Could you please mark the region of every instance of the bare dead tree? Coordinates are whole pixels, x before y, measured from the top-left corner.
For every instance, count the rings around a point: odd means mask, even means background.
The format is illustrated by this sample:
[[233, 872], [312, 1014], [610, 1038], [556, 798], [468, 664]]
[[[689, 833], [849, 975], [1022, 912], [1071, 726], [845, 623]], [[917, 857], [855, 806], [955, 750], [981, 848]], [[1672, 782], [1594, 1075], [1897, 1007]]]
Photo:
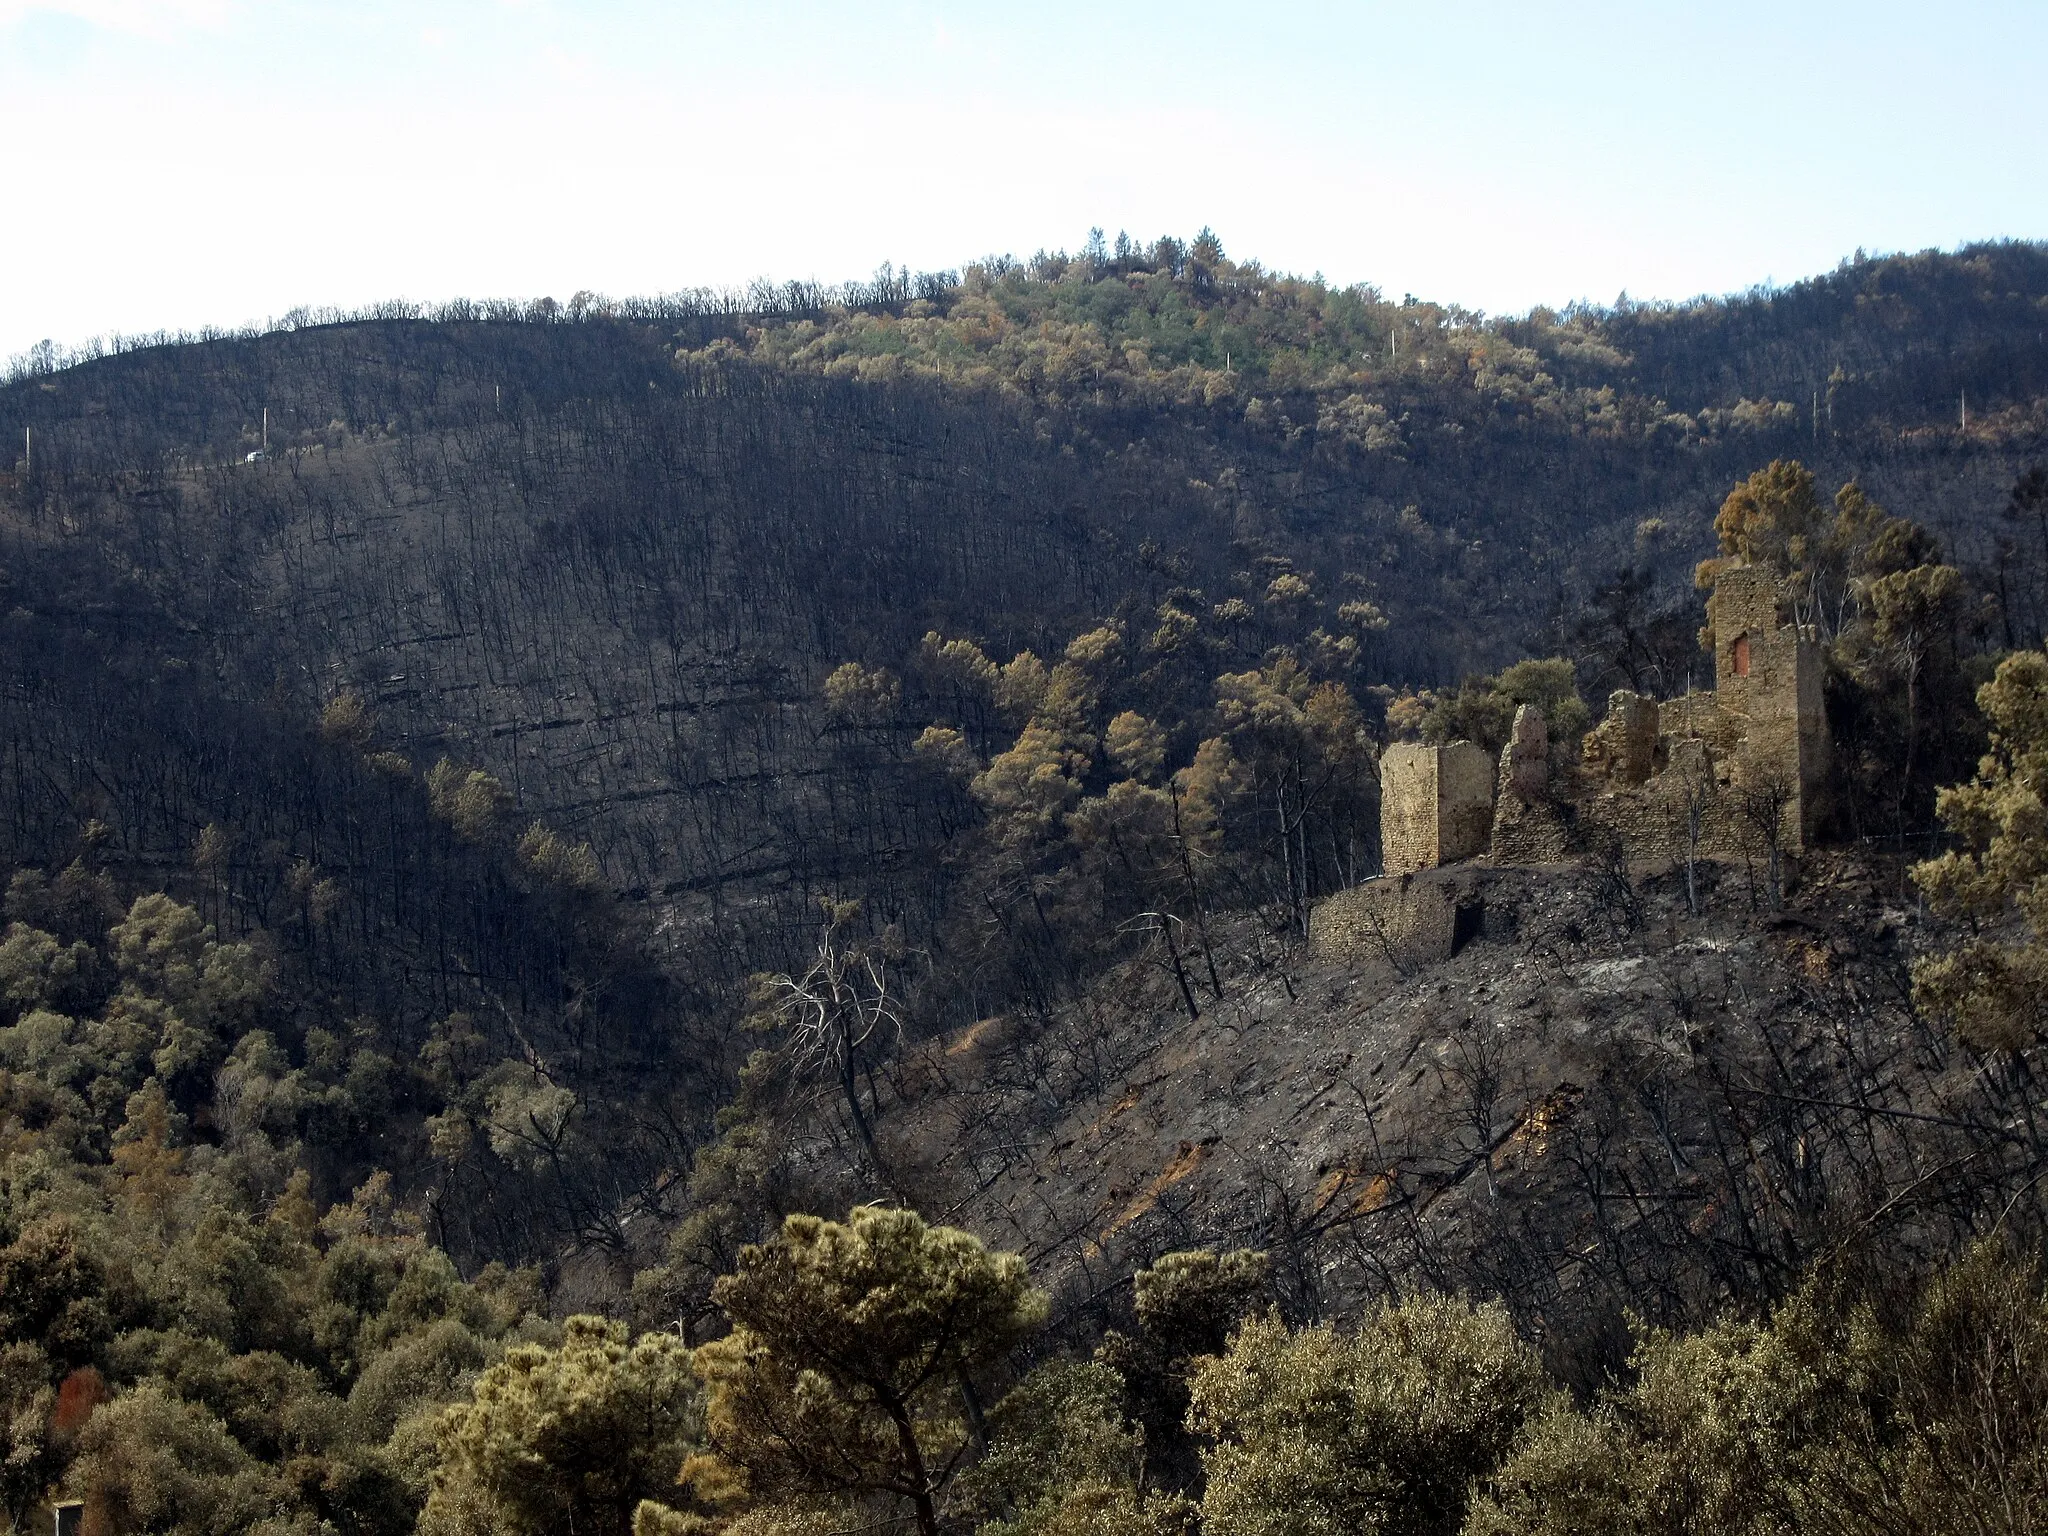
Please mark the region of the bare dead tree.
[[884, 1167], [873, 1133], [873, 1105], [863, 1108], [859, 1082], [863, 1052], [880, 1039], [901, 1037], [903, 1025], [899, 1005], [891, 990], [891, 938], [865, 942], [853, 932], [861, 912], [861, 903], [825, 900], [821, 903], [827, 915], [813, 963], [802, 975], [772, 974], [763, 979], [772, 1012], [786, 1030], [791, 1066], [800, 1073], [829, 1074], [836, 1082], [863, 1150], [877, 1173]]
[[1680, 803], [1685, 851], [1684, 858], [1688, 909], [1695, 918], [1703, 913], [1704, 907], [1698, 881], [1697, 866], [1717, 787], [1710, 758], [1703, 742], [1694, 741], [1678, 755], [1674, 768], [1681, 791]]
[[1490, 1196], [1498, 1196], [1493, 1153], [1500, 1138], [1497, 1129], [1504, 1087], [1505, 1052], [1503, 1042], [1490, 1037], [1484, 1025], [1468, 1020], [1460, 1026], [1451, 1043], [1451, 1058], [1439, 1067], [1440, 1078], [1459, 1093], [1458, 1109], [1476, 1139], [1475, 1157], [1482, 1167]]
[[1625, 935], [1636, 931], [1643, 922], [1643, 903], [1632, 878], [1625, 845], [1617, 834], [1596, 835], [1581, 861], [1581, 865], [1591, 877], [1593, 898], [1597, 909], [1618, 934]]
[[1783, 906], [1784, 886], [1785, 819], [1797, 796], [1797, 786], [1783, 772], [1771, 771], [1743, 787], [1737, 798], [1737, 812], [1753, 835], [1753, 843], [1763, 850], [1766, 867], [1766, 899], [1769, 910], [1776, 911]]
[[1183, 925], [1182, 920], [1172, 913], [1148, 910], [1124, 925], [1124, 931], [1159, 936], [1168, 959], [1168, 968], [1177, 984], [1190, 1019], [1199, 1020], [1200, 1010], [1188, 976], [1176, 930]]
[[1169, 779], [1168, 787], [1173, 823], [1173, 838], [1180, 875], [1194, 912], [1211, 990], [1215, 1001], [1222, 1002], [1224, 994], [1214, 957], [1214, 948], [1210, 938], [1207, 907], [1195, 869], [1189, 838], [1183, 823], [1181, 790]]

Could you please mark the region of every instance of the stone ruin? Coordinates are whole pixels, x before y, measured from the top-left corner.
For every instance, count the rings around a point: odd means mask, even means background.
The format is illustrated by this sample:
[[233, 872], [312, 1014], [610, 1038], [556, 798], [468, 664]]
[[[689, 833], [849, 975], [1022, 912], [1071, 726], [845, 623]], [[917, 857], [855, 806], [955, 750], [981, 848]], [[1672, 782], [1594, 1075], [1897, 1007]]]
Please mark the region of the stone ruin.
[[1470, 741], [1460, 741], [1440, 746], [1406, 742], [1389, 747], [1381, 761], [1381, 821], [1383, 869], [1389, 874], [1404, 874], [1456, 862], [1488, 851], [1494, 824], [1494, 766], [1486, 751]]
[[[1768, 569], [1740, 565], [1723, 571], [1707, 604], [1716, 647], [1714, 689], [1662, 702], [1625, 690], [1612, 694], [1605, 718], [1572, 751], [1549, 740], [1542, 713], [1523, 705], [1497, 762], [1470, 741], [1392, 745], [1381, 760], [1383, 877], [1323, 902], [1311, 918], [1311, 940], [1326, 952], [1444, 957], [1480, 929], [1470, 909], [1481, 900], [1479, 869], [1535, 868], [1595, 856], [1618, 856], [1635, 866], [1669, 864], [1688, 858], [1794, 861], [1812, 842], [1819, 817], [1829, 752], [1819, 644], [1781, 609], [1778, 581]], [[1470, 874], [1417, 880], [1460, 865]]]

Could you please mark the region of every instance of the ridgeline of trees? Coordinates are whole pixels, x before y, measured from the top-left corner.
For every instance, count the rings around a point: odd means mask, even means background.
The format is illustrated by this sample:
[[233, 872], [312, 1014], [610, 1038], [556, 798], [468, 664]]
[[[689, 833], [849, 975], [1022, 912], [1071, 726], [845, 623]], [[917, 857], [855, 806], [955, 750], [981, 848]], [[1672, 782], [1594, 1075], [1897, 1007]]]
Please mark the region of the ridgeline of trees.
[[[7, 489], [14, 562], [92, 559], [136, 594], [130, 625], [161, 627], [236, 700], [283, 700], [307, 714], [352, 691], [369, 707], [378, 751], [490, 773], [519, 810], [592, 849], [606, 883], [655, 908], [680, 973], [728, 990], [754, 968], [797, 964], [819, 900], [856, 894], [925, 947], [954, 900], [932, 873], [958, 811], [909, 748], [941, 711], [916, 695], [913, 659], [926, 633], [1054, 666], [1073, 639], [1110, 620], [1138, 655], [1163, 622], [1230, 630], [1164, 720], [1172, 723], [1222, 674], [1264, 670], [1275, 644], [1292, 646], [1316, 685], [1322, 651], [1353, 643], [1344, 682], [1371, 727], [1387, 690], [1445, 689], [1527, 654], [1570, 654], [1593, 695], [1623, 680], [1669, 695], [1700, 675], [1690, 577], [1708, 514], [1731, 482], [1791, 454], [1929, 527], [1973, 587], [1993, 594], [2004, 644], [2039, 633], [2048, 587], [2032, 500], [2007, 498], [2035, 441], [2041, 252], [2023, 243], [1855, 263], [1799, 287], [1704, 304], [1485, 317], [1264, 272], [1204, 238], [1109, 244], [861, 286], [623, 304], [387, 310], [347, 323], [309, 314], [278, 333], [115, 352], [69, 369], [33, 359], [0, 395], [0, 429], [27, 448]], [[1298, 857], [1272, 878], [1293, 909], [1371, 862], [1284, 808]], [[897, 709], [822, 710], [824, 679], [848, 661], [907, 680]], [[102, 815], [118, 845], [141, 859], [174, 859], [220, 807], [190, 807], [177, 840]], [[1949, 410], [1949, 374], [1974, 390], [1967, 433]], [[952, 723], [987, 758], [987, 721]], [[55, 846], [17, 841], [16, 857], [47, 864]], [[268, 414], [272, 460], [246, 463]]]

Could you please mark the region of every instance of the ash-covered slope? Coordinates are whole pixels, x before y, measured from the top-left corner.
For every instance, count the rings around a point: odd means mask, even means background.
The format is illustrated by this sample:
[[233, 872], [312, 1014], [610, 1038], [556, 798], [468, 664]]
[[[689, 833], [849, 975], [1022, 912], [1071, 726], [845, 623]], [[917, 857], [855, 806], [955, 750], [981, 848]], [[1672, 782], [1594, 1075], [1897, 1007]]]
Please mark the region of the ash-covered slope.
[[1740, 867], [1722, 867], [1705, 915], [1688, 914], [1681, 878], [1652, 879], [1632, 893], [1613, 875], [1567, 868], [1491, 872], [1487, 932], [1448, 961], [1401, 977], [1375, 956], [1245, 958], [1226, 979], [1225, 998], [1191, 1021], [1164, 975], [1131, 972], [1050, 1024], [995, 1020], [933, 1049], [894, 1142], [908, 1155], [944, 1127], [944, 1162], [923, 1175], [950, 1190], [960, 1220], [1027, 1255], [1068, 1305], [1086, 1311], [1100, 1290], [1160, 1252], [1195, 1246], [1254, 1246], [1272, 1251], [1285, 1296], [1303, 1315], [1352, 1313], [1369, 1298], [1419, 1282], [1504, 1296], [1569, 1371], [1573, 1351], [1608, 1349], [1627, 1309], [1675, 1321], [1781, 1294], [1813, 1260], [1853, 1244], [1938, 1253], [2017, 1206], [2034, 1221], [2044, 1154], [2034, 1088], [2015, 1064], [1979, 1056], [1915, 1018], [1906, 1002], [1908, 956], [1938, 938], [1897, 890], [1897, 870], [1824, 857], [1781, 912], [1760, 908]]
[[[184, 444], [191, 458], [135, 455], [127, 438], [93, 439], [89, 468], [62, 460], [63, 428], [43, 430], [45, 466], [9, 487], [7, 515], [30, 541], [86, 544], [160, 607], [167, 625], [201, 638], [225, 688], [243, 697], [291, 699], [307, 720], [344, 690], [361, 693], [375, 714], [375, 743], [429, 766], [441, 755], [497, 774], [519, 810], [594, 846], [611, 883], [664, 905], [681, 905], [723, 951], [766, 922], [809, 910], [812, 893], [863, 878], [886, 890], [890, 868], [936, 835], [918, 796], [902, 785], [901, 751], [832, 729], [817, 707], [821, 676], [847, 655], [899, 656], [934, 625], [1046, 642], [1112, 605], [1133, 581], [1140, 535], [1167, 529], [1213, 544], [1186, 490], [1114, 470], [1090, 473], [943, 399], [754, 372], [677, 371], [656, 345], [626, 385], [577, 377], [580, 335], [565, 327], [558, 353], [530, 372], [568, 398], [499, 390], [502, 347], [453, 348], [428, 327], [419, 350], [453, 371], [409, 417], [401, 379], [365, 420], [327, 419], [328, 401], [306, 407], [318, 429], [274, 432], [270, 463], [205, 462], [207, 443]], [[355, 388], [346, 334], [271, 339], [271, 372]], [[91, 411], [98, 381], [90, 368], [55, 385]], [[914, 882], [893, 892], [906, 905], [929, 895]], [[100, 366], [111, 375], [142, 363], [124, 357]]]
[[[2039, 626], [2048, 568], [2000, 544], [2005, 493], [2048, 429], [2048, 371], [2035, 335], [2048, 269], [2034, 246], [1858, 264], [1790, 290], [1707, 304], [1491, 322], [1188, 256], [964, 280], [799, 311], [570, 321], [380, 320], [134, 351], [0, 388], [0, 439], [35, 444], [0, 490], [0, 516], [43, 540], [86, 544], [207, 645], [227, 690], [313, 712], [350, 687], [375, 705], [379, 744], [428, 765], [442, 754], [500, 777], [518, 809], [594, 846], [610, 884], [655, 903], [715, 971], [723, 954], [791, 960], [819, 894], [864, 890], [924, 932], [947, 897], [930, 879], [944, 830], [928, 786], [903, 768], [924, 700], [856, 731], [819, 709], [821, 679], [849, 658], [899, 670], [929, 628], [1049, 655], [1103, 616], [1145, 616], [1174, 588], [1259, 602], [1262, 557], [1305, 572], [1317, 597], [1285, 634], [1247, 634], [1247, 661], [1365, 599], [1387, 616], [1358, 682], [1443, 684], [1529, 651], [1573, 647], [1593, 590], [1639, 565], [1636, 606], [1678, 605], [1725, 487], [1776, 455], [1803, 454], [1827, 486], [1854, 475], [1983, 569], [2016, 636]], [[974, 354], [975, 325], [1018, 346]], [[1974, 426], [1964, 433], [1949, 398], [1968, 392]], [[268, 419], [271, 461], [248, 464]]]

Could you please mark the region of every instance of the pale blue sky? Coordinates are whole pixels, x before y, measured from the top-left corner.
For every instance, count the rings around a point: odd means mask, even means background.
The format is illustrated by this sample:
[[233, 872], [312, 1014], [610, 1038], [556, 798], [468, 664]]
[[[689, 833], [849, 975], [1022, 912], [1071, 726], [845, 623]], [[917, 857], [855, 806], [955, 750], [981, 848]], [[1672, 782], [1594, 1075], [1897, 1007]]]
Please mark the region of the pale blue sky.
[[1232, 254], [1499, 312], [1582, 297], [1683, 297], [1823, 271], [1855, 248], [1912, 249], [1998, 236], [2048, 236], [2048, 3], [1503, 4], [970, 4], [572, 3], [568, 0], [0, 0], [1, 354], [105, 332], [260, 321], [302, 303], [664, 290], [767, 276], [843, 280], [888, 260], [921, 268], [1080, 242], [1092, 224], [1146, 238], [1213, 225]]

